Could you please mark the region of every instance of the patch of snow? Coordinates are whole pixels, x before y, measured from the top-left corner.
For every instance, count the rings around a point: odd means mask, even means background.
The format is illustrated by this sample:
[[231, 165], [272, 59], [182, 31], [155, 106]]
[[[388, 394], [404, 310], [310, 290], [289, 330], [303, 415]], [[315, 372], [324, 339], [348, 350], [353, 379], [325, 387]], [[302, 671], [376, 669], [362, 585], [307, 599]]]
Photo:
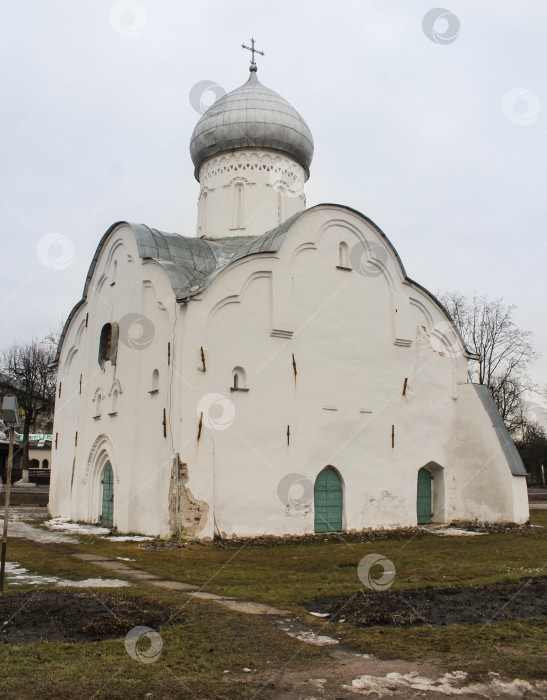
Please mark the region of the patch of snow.
[[317, 617], [322, 618], [328, 617], [330, 613], [325, 613], [313, 612], [308, 613], [310, 614]]
[[433, 534], [444, 536], [468, 536], [487, 535], [488, 533], [469, 530], [453, 527], [445, 527], [441, 528], [424, 528]]
[[48, 576], [30, 573], [26, 568], [22, 567], [16, 562], [6, 562], [6, 575], [7, 581], [13, 585], [39, 585], [54, 584], [60, 587], [81, 587], [85, 588], [92, 587], [118, 587], [132, 585], [128, 581], [116, 579], [104, 579], [100, 578], [88, 579], [80, 581], [74, 581], [53, 576]]
[[120, 542], [127, 541], [139, 541], [154, 540], [155, 538], [151, 536], [127, 535], [121, 535], [117, 536], [109, 536], [104, 538], [110, 541], [116, 541]]
[[90, 535], [94, 535], [99, 536], [104, 535], [108, 535], [112, 532], [109, 528], [93, 525], [77, 523], [72, 522], [69, 518], [63, 517], [57, 517], [44, 522], [45, 527], [51, 530], [60, 531], [71, 534]]
[[132, 584], [126, 580], [116, 579], [112, 579], [92, 578], [80, 581], [74, 581], [64, 580], [56, 584], [62, 587], [76, 587], [80, 588], [97, 587], [101, 588], [104, 587], [110, 588], [128, 586]]
[[325, 635], [319, 635], [314, 632], [310, 630], [294, 633], [290, 631], [286, 633], [304, 642], [321, 646], [335, 645], [339, 644], [339, 641]]
[[437, 679], [433, 679], [420, 675], [416, 672], [402, 674], [395, 672], [389, 673], [384, 677], [364, 675], [353, 680], [351, 686], [342, 685], [344, 689], [366, 695], [374, 694], [380, 697], [391, 695], [395, 692], [400, 691], [404, 692], [409, 689], [454, 696], [475, 694], [487, 698], [514, 698], [518, 699], [526, 697], [544, 697], [544, 693], [547, 689], [547, 682], [538, 682], [534, 685], [526, 681], [515, 679], [510, 682], [504, 682], [496, 678], [489, 682], [464, 685], [468, 675], [461, 671], [450, 672]]
[[116, 559], [124, 561], [136, 561], [136, 560], [131, 558], [125, 557], [123, 557], [117, 556]]

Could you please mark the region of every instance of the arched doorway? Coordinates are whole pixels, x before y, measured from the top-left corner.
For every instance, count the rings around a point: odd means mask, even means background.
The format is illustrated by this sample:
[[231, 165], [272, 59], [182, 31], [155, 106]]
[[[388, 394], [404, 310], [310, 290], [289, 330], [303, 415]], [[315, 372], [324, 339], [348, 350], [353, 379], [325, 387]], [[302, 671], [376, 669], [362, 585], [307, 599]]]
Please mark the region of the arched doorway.
[[431, 522], [433, 517], [432, 506], [432, 486], [433, 476], [431, 472], [423, 466], [418, 472], [417, 487], [417, 524], [426, 524]]
[[314, 531], [317, 533], [342, 531], [343, 499], [343, 493], [341, 480], [339, 475], [335, 469], [329, 466], [324, 469], [317, 477], [314, 487]]
[[100, 520], [101, 524], [107, 527], [112, 527], [113, 525], [114, 484], [113, 471], [110, 462], [107, 462], [104, 469], [101, 482], [102, 486], [102, 506]]

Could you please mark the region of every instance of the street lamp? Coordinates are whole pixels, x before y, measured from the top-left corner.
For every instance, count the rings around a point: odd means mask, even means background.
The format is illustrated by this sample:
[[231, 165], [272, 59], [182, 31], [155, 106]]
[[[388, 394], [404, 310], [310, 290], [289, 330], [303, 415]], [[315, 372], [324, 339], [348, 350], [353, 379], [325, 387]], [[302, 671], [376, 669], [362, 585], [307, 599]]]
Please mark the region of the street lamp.
[[9, 507], [13, 459], [13, 451], [15, 428], [20, 425], [17, 398], [12, 396], [4, 396], [2, 405], [1, 416], [4, 423], [9, 429], [10, 437], [8, 457], [8, 468], [7, 472], [5, 502], [2, 545], [0, 573], [0, 592], [3, 593], [6, 556], [8, 525]]

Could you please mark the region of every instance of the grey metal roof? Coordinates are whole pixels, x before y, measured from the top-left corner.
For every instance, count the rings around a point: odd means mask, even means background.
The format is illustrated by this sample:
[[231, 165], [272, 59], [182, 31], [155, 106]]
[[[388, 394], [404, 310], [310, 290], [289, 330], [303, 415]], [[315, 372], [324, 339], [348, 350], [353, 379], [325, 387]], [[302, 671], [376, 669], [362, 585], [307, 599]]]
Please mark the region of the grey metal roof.
[[474, 384], [477, 393], [488, 415], [512, 474], [516, 476], [527, 476], [527, 471], [499, 412], [491, 392], [489, 388], [484, 385]]
[[217, 100], [203, 115], [198, 122], [191, 137], [190, 152], [195, 168], [195, 178], [199, 179], [199, 169], [204, 160], [217, 154], [231, 150], [251, 147], [277, 150], [292, 155], [304, 168], [308, 176], [314, 149], [312, 134], [306, 123], [296, 110], [282, 97], [259, 82], [255, 72], [251, 72], [247, 83]]
[[277, 227], [259, 236], [241, 236], [218, 239], [188, 237], [173, 233], [165, 233], [141, 224], [126, 222], [117, 222], [110, 227], [101, 239], [93, 257], [85, 282], [82, 298], [73, 308], [69, 315], [62, 331], [56, 355], [55, 362], [59, 361], [62, 345], [71, 322], [77, 311], [86, 300], [97, 262], [109, 236], [117, 227], [124, 224], [130, 227], [135, 237], [140, 258], [154, 260], [164, 268], [172, 285], [177, 301], [184, 302], [204, 291], [221, 271], [234, 261], [251, 255], [278, 251], [286, 234], [294, 221], [305, 212], [298, 212]]

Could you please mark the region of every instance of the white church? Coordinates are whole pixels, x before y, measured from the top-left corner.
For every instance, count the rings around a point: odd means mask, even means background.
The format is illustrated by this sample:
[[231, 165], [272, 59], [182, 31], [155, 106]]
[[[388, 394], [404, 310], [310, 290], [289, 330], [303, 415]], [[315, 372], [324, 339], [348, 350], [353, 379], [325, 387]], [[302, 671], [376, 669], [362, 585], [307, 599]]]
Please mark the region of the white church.
[[203, 115], [192, 133], [190, 149], [199, 189], [196, 237], [162, 232], [143, 224], [115, 222], [101, 238], [90, 266], [82, 297], [68, 317], [60, 341], [49, 510], [51, 515], [110, 526], [121, 532], [158, 536], [245, 537], [390, 528], [456, 521], [525, 522], [529, 516], [525, 470], [487, 388], [468, 383], [467, 364], [473, 360], [447, 312], [432, 294], [408, 277], [396, 251], [382, 230], [363, 214], [347, 206], [328, 203], [306, 208], [305, 188], [314, 151], [312, 135], [303, 118], [285, 99], [259, 82], [253, 54], [248, 82], [216, 101]]

